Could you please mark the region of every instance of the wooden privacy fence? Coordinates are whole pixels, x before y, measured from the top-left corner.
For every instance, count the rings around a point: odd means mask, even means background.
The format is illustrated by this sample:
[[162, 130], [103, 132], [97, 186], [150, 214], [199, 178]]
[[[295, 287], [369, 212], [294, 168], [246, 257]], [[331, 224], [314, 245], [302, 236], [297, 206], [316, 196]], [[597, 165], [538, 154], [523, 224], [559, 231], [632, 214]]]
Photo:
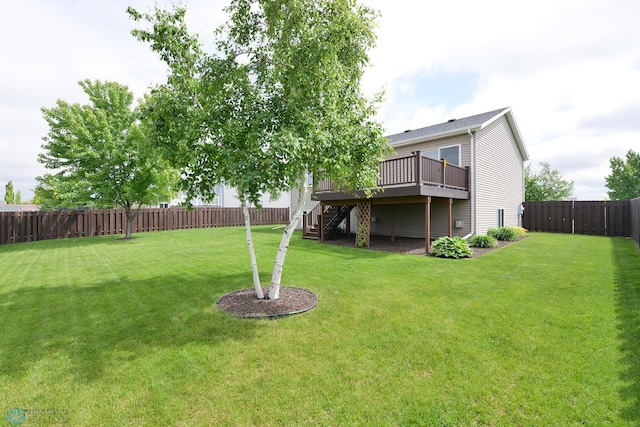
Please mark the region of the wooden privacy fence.
[[[107, 210], [76, 210], [17, 212], [0, 212], [0, 245], [5, 244], [65, 238], [125, 234], [126, 218], [124, 209], [109, 209]], [[227, 208], [199, 207], [191, 210], [183, 208], [154, 208], [142, 209], [132, 222], [132, 233], [198, 228], [241, 226], [245, 224], [241, 208]], [[289, 223], [289, 208], [263, 208], [250, 210], [251, 225], [275, 225]]]
[[524, 203], [523, 227], [531, 231], [566, 233], [627, 237], [632, 236], [632, 215], [631, 202], [627, 200], [619, 201], [532, 201]]

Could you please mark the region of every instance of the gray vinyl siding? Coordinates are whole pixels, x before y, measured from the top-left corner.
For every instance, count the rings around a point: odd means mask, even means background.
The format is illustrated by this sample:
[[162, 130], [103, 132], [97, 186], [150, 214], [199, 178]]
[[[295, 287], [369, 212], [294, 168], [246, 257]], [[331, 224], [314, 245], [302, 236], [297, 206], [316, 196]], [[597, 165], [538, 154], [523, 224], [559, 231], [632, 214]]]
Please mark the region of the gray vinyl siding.
[[433, 141], [421, 142], [409, 145], [398, 147], [393, 147], [395, 150], [395, 155], [390, 157], [399, 157], [411, 155], [411, 152], [419, 150], [422, 151], [427, 151], [454, 145], [461, 145], [461, 167], [471, 166], [470, 137], [466, 134], [462, 134], [456, 136], [440, 139]]
[[506, 118], [503, 116], [477, 132], [476, 141], [476, 186], [475, 190], [476, 202], [476, 234], [485, 234], [489, 228], [495, 228], [498, 224], [498, 209], [504, 209], [504, 216], [505, 226], [518, 226], [518, 205], [524, 201], [523, 178], [523, 159]]
[[[396, 204], [392, 205], [372, 205], [371, 235], [391, 236], [392, 218], [395, 222], [395, 237], [425, 238], [425, 204]], [[433, 200], [431, 207], [431, 233], [432, 239], [448, 235], [448, 210], [446, 204]], [[453, 235], [464, 236], [470, 233], [470, 200], [454, 200], [452, 211], [452, 220], [463, 220], [463, 228], [457, 229], [452, 226]], [[351, 213], [351, 231], [356, 233], [356, 208]]]

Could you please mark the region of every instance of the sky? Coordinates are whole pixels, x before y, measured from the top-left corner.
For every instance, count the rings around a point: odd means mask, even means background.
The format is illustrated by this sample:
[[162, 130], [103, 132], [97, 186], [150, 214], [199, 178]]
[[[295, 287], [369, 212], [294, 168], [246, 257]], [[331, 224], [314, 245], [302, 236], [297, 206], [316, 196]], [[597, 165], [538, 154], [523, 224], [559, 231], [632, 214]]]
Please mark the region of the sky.
[[[377, 46], [370, 52], [371, 64], [363, 82], [363, 91], [370, 96], [383, 89], [386, 95], [377, 116], [388, 135], [510, 106], [530, 157], [533, 173], [540, 171], [540, 162], [546, 162], [575, 184], [573, 196], [580, 200], [601, 200], [606, 198], [605, 178], [610, 172], [609, 160], [614, 156], [623, 157], [631, 149], [640, 153], [640, 32], [637, 21], [640, 14], [639, 0], [539, 0], [535, 2], [517, 2], [502, 0], [464, 0], [445, 2], [402, 0], [359, 0], [380, 11]], [[25, 201], [32, 197], [37, 177], [47, 172], [37, 160], [48, 127], [40, 109], [54, 107], [57, 99], [85, 104], [89, 101], [79, 86], [79, 80], [108, 80], [127, 85], [138, 98], [166, 77], [166, 68], [146, 44], [137, 41], [129, 32], [137, 25], [126, 14], [127, 5], [146, 13], [156, 2], [151, 0], [1, 0], [0, 11], [0, 195], [4, 197], [4, 186], [11, 180]], [[185, 0], [189, 30], [199, 33], [206, 50], [211, 43], [213, 30], [226, 20], [222, 9], [229, 1], [213, 0]], [[159, 0], [159, 7], [170, 6], [170, 0]]]

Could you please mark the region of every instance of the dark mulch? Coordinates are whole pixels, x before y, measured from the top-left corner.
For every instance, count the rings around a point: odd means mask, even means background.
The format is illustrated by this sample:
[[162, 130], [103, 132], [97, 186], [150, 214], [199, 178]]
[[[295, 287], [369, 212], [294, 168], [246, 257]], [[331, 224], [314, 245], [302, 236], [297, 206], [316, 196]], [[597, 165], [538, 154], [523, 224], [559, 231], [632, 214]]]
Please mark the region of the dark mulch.
[[[216, 303], [218, 308], [239, 317], [254, 318], [272, 318], [285, 316], [304, 312], [314, 308], [317, 302], [317, 296], [313, 293], [307, 290], [299, 288], [281, 286], [279, 298], [275, 300], [257, 299], [254, 288], [248, 288], [232, 292], [221, 297]], [[263, 288], [263, 292], [265, 296], [268, 294], [268, 288]]]
[[[389, 236], [371, 236], [370, 245], [370, 250], [417, 255], [426, 255], [424, 239], [419, 238], [397, 237], [393, 243]], [[323, 243], [349, 247], [355, 247], [355, 236], [348, 238], [344, 235], [340, 235]], [[496, 248], [478, 248], [472, 247], [473, 255], [474, 258], [495, 250], [499, 249], [514, 242], [498, 241]]]

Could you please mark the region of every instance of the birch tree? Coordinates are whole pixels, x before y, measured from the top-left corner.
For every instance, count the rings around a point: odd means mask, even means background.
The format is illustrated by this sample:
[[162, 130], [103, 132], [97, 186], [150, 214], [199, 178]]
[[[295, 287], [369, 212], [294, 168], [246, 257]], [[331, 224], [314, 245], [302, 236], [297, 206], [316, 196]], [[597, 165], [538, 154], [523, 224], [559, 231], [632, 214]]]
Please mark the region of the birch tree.
[[215, 42], [209, 54], [205, 52], [196, 35], [190, 34], [184, 21], [186, 10], [179, 7], [169, 11], [156, 8], [150, 13], [141, 13], [129, 7], [128, 12], [134, 20], [147, 22], [151, 28], [134, 30], [133, 34], [141, 41], [148, 42], [170, 68], [167, 82], [153, 90], [148, 114], [155, 117], [154, 138], [172, 160], [183, 171], [184, 183], [192, 194], [211, 194], [216, 184], [223, 182], [236, 188], [241, 198], [259, 207], [261, 193], [275, 194], [297, 187], [300, 198], [289, 223], [284, 229], [274, 264], [268, 295], [270, 299], [278, 299], [284, 263], [289, 243], [312, 189], [307, 184], [306, 173], [333, 179], [347, 189], [375, 188], [379, 164], [388, 152], [388, 145], [382, 134], [382, 126], [373, 119], [381, 94], [369, 99], [361, 94], [360, 83], [369, 59], [367, 51], [374, 46], [377, 13], [353, 0], [232, 0], [226, 11], [230, 20], [215, 31]]

